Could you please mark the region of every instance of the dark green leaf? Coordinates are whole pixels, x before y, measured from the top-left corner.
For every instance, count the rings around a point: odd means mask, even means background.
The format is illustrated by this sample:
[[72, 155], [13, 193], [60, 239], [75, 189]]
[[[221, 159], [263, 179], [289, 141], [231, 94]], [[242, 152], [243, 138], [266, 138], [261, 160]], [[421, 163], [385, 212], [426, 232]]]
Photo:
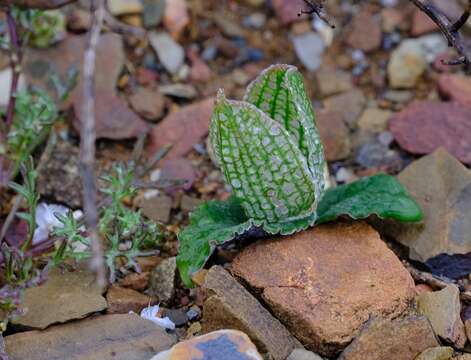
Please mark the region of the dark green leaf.
[[201, 269], [217, 246], [233, 239], [236, 235], [244, 233], [253, 225], [252, 221], [247, 218], [239, 200], [233, 197], [226, 201], [211, 201], [200, 206], [190, 217], [190, 225], [181, 231], [178, 237], [180, 242], [179, 251], [177, 258], [177, 263], [181, 277], [186, 286], [191, 287], [192, 285], [191, 275]]
[[423, 219], [423, 214], [418, 204], [411, 197], [406, 190], [395, 177], [390, 176], [383, 174], [379, 174], [374, 176], [363, 178], [353, 183], [336, 187], [326, 191], [321, 201], [317, 210], [318, 218], [316, 222], [319, 224], [334, 220], [342, 215], [347, 215], [354, 219], [363, 219], [373, 214], [381, 218], [388, 218], [404, 222], [415, 222]]

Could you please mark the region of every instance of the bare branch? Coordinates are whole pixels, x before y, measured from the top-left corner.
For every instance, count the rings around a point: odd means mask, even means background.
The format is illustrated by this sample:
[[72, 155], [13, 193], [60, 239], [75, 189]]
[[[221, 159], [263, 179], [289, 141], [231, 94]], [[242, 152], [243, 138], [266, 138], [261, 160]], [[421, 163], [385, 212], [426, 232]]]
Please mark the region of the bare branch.
[[70, 3], [77, 1], [75, 0], [0, 0], [0, 7], [4, 7], [17, 6], [23, 8], [30, 8], [41, 9], [45, 10], [58, 8]]
[[16, 93], [18, 89], [20, 74], [21, 76], [22, 51], [18, 33], [17, 25], [13, 16], [11, 12], [11, 8], [9, 6], [6, 11], [7, 19], [10, 41], [10, 63], [12, 74], [12, 78], [10, 88], [10, 96], [8, 105], [7, 109], [6, 118], [7, 127], [10, 127], [13, 121], [15, 105], [16, 101]]
[[92, 24], [89, 35], [89, 43], [84, 55], [83, 76], [83, 96], [80, 116], [81, 122], [80, 160], [83, 189], [83, 199], [85, 222], [90, 236], [93, 255], [90, 266], [97, 273], [97, 280], [100, 286], [104, 286], [106, 281], [102, 244], [98, 231], [97, 190], [95, 172], [95, 143], [96, 139], [95, 122], [95, 72], [96, 50], [104, 20], [105, 8], [105, 0], [92, 0]]
[[302, 9], [298, 16], [300, 16], [303, 14], [314, 15], [314, 14], [318, 16], [321, 20], [328, 24], [331, 28], [335, 28], [335, 25], [334, 25], [330, 23], [324, 10], [323, 1], [326, 1], [324, 0], [304, 0], [307, 6], [307, 10]]

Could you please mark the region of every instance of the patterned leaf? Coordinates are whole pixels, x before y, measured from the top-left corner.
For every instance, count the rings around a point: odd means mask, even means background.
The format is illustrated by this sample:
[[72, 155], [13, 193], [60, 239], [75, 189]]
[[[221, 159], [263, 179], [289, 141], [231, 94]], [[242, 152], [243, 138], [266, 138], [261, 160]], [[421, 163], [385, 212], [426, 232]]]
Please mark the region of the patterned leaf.
[[309, 216], [315, 211], [316, 189], [316, 184], [308, 167], [306, 159], [299, 149], [294, 139], [282, 125], [274, 121], [253, 105], [246, 102], [228, 101], [221, 90], [218, 96], [211, 124], [210, 135], [215, 154], [228, 184], [232, 186], [234, 194], [240, 199], [248, 217], [254, 219], [257, 224], [288, 222]]
[[324, 187], [324, 178], [323, 174], [325, 163], [323, 148], [317, 128], [311, 102], [307, 95], [302, 75], [294, 66], [281, 64], [271, 66], [262, 72], [248, 87], [244, 100], [254, 105], [283, 126], [295, 139], [301, 152], [307, 160], [308, 165], [314, 179], [316, 194], [316, 200], [321, 198]]

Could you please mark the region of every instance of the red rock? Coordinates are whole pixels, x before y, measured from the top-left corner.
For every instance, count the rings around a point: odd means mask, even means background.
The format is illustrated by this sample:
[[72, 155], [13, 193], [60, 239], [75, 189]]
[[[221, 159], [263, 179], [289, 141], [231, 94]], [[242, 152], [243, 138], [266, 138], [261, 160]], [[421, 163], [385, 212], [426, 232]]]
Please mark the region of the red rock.
[[209, 98], [184, 107], [168, 115], [157, 125], [150, 131], [150, 144], [148, 148], [149, 152], [154, 153], [166, 145], [173, 144], [173, 147], [164, 159], [175, 159], [183, 156], [190, 152], [194, 145], [201, 141], [208, 133], [210, 120], [214, 103], [214, 98]]
[[346, 41], [349, 46], [355, 49], [359, 49], [366, 52], [370, 52], [380, 49], [382, 38], [382, 32], [379, 23], [374, 19], [373, 15], [367, 12], [363, 12], [358, 15], [353, 17], [349, 30], [349, 34]]
[[329, 111], [322, 110], [317, 113], [317, 119], [316, 117], [317, 124], [324, 147], [325, 156], [328, 161], [334, 161], [346, 158], [350, 154], [351, 148], [349, 135], [349, 131], [343, 120], [341, 113], [334, 111]]
[[471, 114], [471, 109], [460, 104], [451, 102], [423, 101], [418, 101], [411, 104], [402, 111], [390, 119], [389, 124], [390, 130], [401, 147], [407, 151], [414, 154], [428, 154], [442, 146], [446, 148], [450, 153], [464, 163], [471, 164], [471, 128], [470, 124]]
[[416, 285], [415, 288], [416, 294], [419, 295], [428, 292], [432, 292], [433, 290], [429, 285], [425, 284], [418, 284], [420, 285]]
[[189, 23], [190, 20], [186, 0], [172, 0], [165, 8], [164, 16], [163, 21], [164, 25], [174, 39], [179, 39], [183, 31]]
[[299, 20], [303, 18], [297, 15], [300, 13], [301, 9], [306, 9], [306, 3], [302, 0], [272, 0], [272, 5], [278, 18], [283, 25], [286, 25]]
[[455, 74], [444, 74], [439, 77], [438, 83], [438, 87], [440, 94], [443, 98], [458, 102], [466, 106], [471, 107], [471, 80], [468, 76]]
[[198, 52], [190, 47], [187, 52], [187, 56], [191, 62], [190, 79], [194, 82], [207, 82], [212, 76], [212, 72], [208, 65], [200, 58]]
[[132, 311], [139, 314], [142, 309], [148, 306], [156, 303], [155, 299], [148, 296], [142, 294], [132, 289], [128, 288], [124, 288], [116, 286], [112, 286], [108, 291], [106, 295], [106, 299], [108, 304], [107, 313], [112, 314], [126, 314]]
[[409, 301], [414, 297], [414, 284], [410, 275], [399, 260], [380, 238], [378, 233], [364, 222], [323, 225], [286, 237], [276, 238], [258, 242], [239, 253], [232, 264], [232, 271], [261, 296], [272, 312], [301, 342], [307, 349], [326, 356], [333, 356], [349, 344], [359, 332], [363, 324], [371, 317], [387, 319], [394, 318], [408, 308]]
[[155, 121], [161, 118], [163, 114], [165, 106], [165, 100], [163, 95], [157, 89], [143, 88], [139, 88], [128, 98], [131, 106], [140, 116], [151, 121]]
[[438, 30], [437, 26], [425, 13], [420, 10], [416, 8], [413, 13], [412, 20], [411, 35], [416, 37], [430, 32]]

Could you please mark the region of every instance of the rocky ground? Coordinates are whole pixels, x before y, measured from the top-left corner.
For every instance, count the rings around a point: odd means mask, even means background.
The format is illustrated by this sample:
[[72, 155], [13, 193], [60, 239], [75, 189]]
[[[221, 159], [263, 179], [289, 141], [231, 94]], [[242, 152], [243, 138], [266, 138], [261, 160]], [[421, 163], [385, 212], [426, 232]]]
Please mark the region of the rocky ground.
[[[145, 37], [107, 32], [100, 39], [97, 56], [97, 101], [98, 171], [105, 174], [114, 162], [130, 158], [135, 137], [149, 130], [148, 155], [173, 142], [173, 148], [151, 173], [150, 180], [185, 180], [184, 186], [140, 192], [128, 205], [141, 209], [145, 217], [165, 224], [168, 233], [157, 256], [138, 259], [142, 273], [127, 272], [107, 289], [97, 287], [88, 269], [51, 272], [45, 285], [26, 290], [24, 301], [25, 315], [14, 320], [3, 337], [10, 360], [71, 359], [201, 359], [246, 359], [305, 360], [326, 359], [465, 360], [471, 358], [471, 175], [471, 79], [461, 67], [444, 66], [440, 61], [455, 55], [431, 21], [407, 1], [327, 1], [329, 19], [337, 26], [334, 30], [321, 21], [298, 16], [303, 0], [225, 0], [170, 0], [164, 11], [165, 0], [109, 0], [109, 12], [124, 23], [148, 31]], [[194, 279], [198, 286], [188, 290], [181, 284], [174, 260], [178, 250], [177, 232], [188, 223], [188, 214], [206, 199], [226, 199], [230, 193], [212, 160], [206, 139], [216, 89], [223, 88], [229, 98], [241, 99], [247, 84], [264, 68], [273, 63], [296, 64], [303, 73], [314, 106], [329, 165], [331, 187], [382, 171], [396, 175], [422, 207], [426, 221], [415, 226], [370, 219], [366, 223], [346, 219], [287, 237], [234, 245], [218, 250], [207, 268]], [[77, 108], [82, 98], [77, 89], [62, 106], [65, 121], [56, 127], [60, 139], [53, 152], [42, 157], [39, 187], [43, 199], [75, 208], [82, 207], [78, 162]], [[72, 69], [80, 69], [90, 16], [81, 3], [64, 7], [68, 31], [57, 45], [43, 50], [26, 50], [23, 82], [45, 88], [57, 100], [60, 89], [49, 80], [52, 73], [64, 80]], [[160, 303], [159, 316], [169, 318], [177, 328], [169, 331], [137, 315], [143, 308]], [[0, 52], [0, 105], [7, 104], [8, 57]], [[453, 19], [462, 12], [458, 0], [433, 0], [434, 4]], [[11, 206], [10, 201], [1, 201], [0, 212], [6, 216]], [[463, 30], [471, 34], [471, 25]]]

